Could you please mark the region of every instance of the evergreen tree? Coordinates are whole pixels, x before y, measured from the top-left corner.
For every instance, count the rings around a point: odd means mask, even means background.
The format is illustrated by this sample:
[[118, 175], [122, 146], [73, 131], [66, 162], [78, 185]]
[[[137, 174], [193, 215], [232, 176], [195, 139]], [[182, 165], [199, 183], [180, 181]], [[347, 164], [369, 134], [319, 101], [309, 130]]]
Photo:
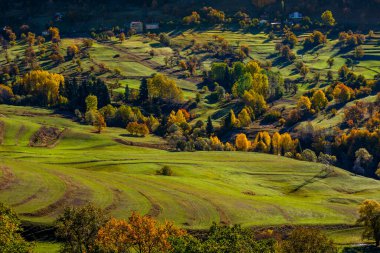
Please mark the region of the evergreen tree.
[[140, 102], [143, 102], [148, 100], [148, 96], [149, 94], [147, 80], [144, 78], [141, 82], [139, 89], [139, 98]]
[[128, 85], [127, 84], [125, 88], [124, 101], [126, 103], [128, 103], [130, 95], [130, 90]]
[[227, 129], [231, 129], [235, 126], [236, 122], [236, 117], [234, 112], [232, 111], [234, 110], [230, 110], [230, 111], [226, 118], [225, 117], [224, 127]]
[[212, 121], [211, 116], [209, 116], [207, 122], [206, 130], [208, 135], [212, 135], [214, 132], [214, 127]]

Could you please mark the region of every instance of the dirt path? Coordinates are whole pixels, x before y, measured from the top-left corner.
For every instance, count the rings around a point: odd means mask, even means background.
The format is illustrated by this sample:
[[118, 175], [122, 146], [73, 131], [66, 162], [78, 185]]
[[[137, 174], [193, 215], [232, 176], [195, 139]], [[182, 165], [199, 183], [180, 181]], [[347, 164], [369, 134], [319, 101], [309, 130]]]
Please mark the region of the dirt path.
[[2, 172], [2, 176], [0, 179], [0, 190], [4, 190], [9, 188], [16, 180], [16, 178], [10, 168], [5, 166], [3, 166], [0, 168]]
[[160, 144], [146, 143], [134, 142], [125, 140], [118, 138], [117, 138], [113, 140], [121, 144], [129, 146], [133, 146], [149, 148], [163, 150], [167, 150], [165, 151], [171, 150], [171, 147], [167, 144]]
[[142, 192], [141, 191], [137, 191], [143, 196], [150, 202], [151, 206], [150, 211], [149, 209], [148, 215], [152, 217], [157, 218], [162, 211], [162, 207], [150, 197]]
[[91, 194], [90, 190], [84, 187], [79, 184], [74, 182], [72, 178], [57, 172], [54, 173], [64, 182], [66, 186], [66, 190], [64, 194], [57, 200], [53, 203], [47, 206], [30, 213], [23, 213], [20, 215], [31, 217], [42, 217], [54, 213], [58, 210], [60, 210], [66, 206], [77, 206], [85, 204], [87, 202], [86, 199], [88, 199]]

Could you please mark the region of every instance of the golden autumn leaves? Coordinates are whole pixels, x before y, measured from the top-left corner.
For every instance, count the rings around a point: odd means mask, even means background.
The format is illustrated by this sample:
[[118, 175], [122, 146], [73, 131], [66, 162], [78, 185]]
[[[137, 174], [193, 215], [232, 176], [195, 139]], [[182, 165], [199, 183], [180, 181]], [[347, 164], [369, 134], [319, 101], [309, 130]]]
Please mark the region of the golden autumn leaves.
[[166, 222], [163, 224], [158, 224], [156, 220], [149, 216], [142, 216], [137, 213], [133, 212], [130, 218], [127, 220], [112, 218], [99, 230], [96, 241], [100, 248], [110, 252], [129, 252], [130, 250], [134, 250], [134, 252], [167, 252], [171, 249], [171, 245], [169, 241], [170, 237], [178, 237], [186, 234], [186, 232], [177, 228], [170, 222]]

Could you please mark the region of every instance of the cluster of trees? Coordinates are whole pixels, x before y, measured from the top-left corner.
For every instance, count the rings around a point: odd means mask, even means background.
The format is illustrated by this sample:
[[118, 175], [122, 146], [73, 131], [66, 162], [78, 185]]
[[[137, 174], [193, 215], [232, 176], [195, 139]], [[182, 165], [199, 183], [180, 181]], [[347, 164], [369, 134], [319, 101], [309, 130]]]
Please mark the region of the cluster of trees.
[[[284, 90], [284, 81], [280, 74], [267, 70], [263, 69], [257, 61], [250, 61], [246, 64], [240, 62], [236, 62], [230, 67], [225, 63], [213, 63], [209, 75], [209, 82], [215, 82], [224, 87], [227, 92], [231, 92], [234, 97], [244, 99], [250, 101], [249, 97], [258, 95], [260, 99], [269, 100], [273, 100], [282, 97]], [[249, 101], [246, 105], [249, 106]]]
[[327, 41], [327, 38], [322, 32], [315, 30], [312, 34], [305, 39], [304, 43], [304, 47], [305, 49], [309, 49], [320, 45], [324, 45]]
[[21, 222], [15, 212], [8, 207], [1, 203], [0, 204], [0, 252], [19, 253], [32, 252], [33, 244], [29, 243], [23, 238], [21, 234], [22, 230], [21, 226]]
[[140, 88], [139, 98], [143, 101], [156, 99], [154, 100], [161, 100], [166, 102], [175, 103], [181, 102], [183, 99], [183, 94], [181, 89], [179, 88], [174, 80], [167, 77], [166, 75], [158, 73], [153, 75], [152, 77], [147, 79], [146, 82], [142, 82]]
[[380, 168], [380, 134], [378, 130], [372, 132], [366, 129], [353, 129], [348, 133], [344, 133], [336, 137], [334, 144], [334, 151], [336, 154], [340, 163], [344, 168], [349, 168], [356, 173], [372, 177], [380, 176], [379, 170]]
[[364, 44], [366, 40], [366, 36], [362, 34], [358, 34], [351, 31], [347, 31], [349, 32], [341, 32], [339, 35], [339, 41], [342, 47], [349, 47], [351, 48]]
[[298, 139], [293, 139], [289, 133], [280, 134], [277, 132], [271, 136], [269, 133], [264, 131], [257, 134], [255, 138], [252, 142], [248, 140], [247, 136], [243, 133], [241, 133], [236, 136], [235, 143], [236, 149], [240, 151], [252, 151], [266, 153], [271, 153], [277, 155], [284, 155], [288, 157], [294, 157], [298, 148]]
[[51, 73], [47, 71], [39, 70], [34, 70], [26, 74], [15, 83], [12, 88], [14, 94], [20, 96], [16, 98], [16, 102], [22, 104], [28, 104], [44, 106], [54, 106], [67, 103], [67, 97], [60, 93], [60, 91], [64, 86], [65, 81], [64, 77], [60, 74]]
[[213, 224], [207, 232], [207, 236], [203, 238], [197, 238], [178, 228], [170, 222], [158, 223], [154, 218], [133, 212], [127, 220], [108, 217], [103, 210], [89, 204], [79, 208], [66, 208], [64, 212], [56, 221], [56, 235], [63, 240], [62, 251], [69, 252], [129, 252], [134, 251], [144, 253], [158, 252], [177, 253], [183, 253], [187, 252], [198, 253], [246, 252], [250, 253], [275, 252], [287, 253], [296, 252], [317, 253], [323, 248], [323, 252], [337, 252], [333, 241], [317, 229], [296, 228], [284, 237], [271, 230], [267, 230], [256, 232], [248, 228], [243, 228], [239, 225], [229, 226]]
[[205, 5], [200, 11], [200, 15], [198, 12], [194, 11], [193, 10], [192, 14], [183, 18], [183, 23], [187, 25], [194, 24], [200, 24], [201, 22], [206, 23], [213, 24], [217, 24], [224, 23], [226, 20], [226, 16], [224, 12], [220, 10], [215, 9], [211, 7], [206, 7]]
[[[239, 225], [230, 226], [213, 224], [203, 238], [198, 238], [177, 227], [171, 222], [159, 223], [154, 218], [133, 212], [127, 220], [111, 217], [103, 210], [90, 204], [80, 207], [67, 207], [55, 222], [56, 236], [62, 241], [61, 252], [99, 252], [103, 253], [118, 252], [136, 252], [147, 253], [156, 252], [179, 253], [209, 253], [240, 252], [255, 253], [272, 252], [287, 253], [300, 252], [316, 253], [320, 252], [331, 253], [338, 252], [334, 242], [318, 229], [298, 227], [285, 234], [282, 234], [270, 229], [255, 231], [249, 228], [243, 228]], [[21, 235], [20, 221], [15, 213], [9, 208], [0, 203], [0, 252], [8, 252], [17, 253], [32, 252], [34, 245], [25, 241]], [[380, 203], [374, 200], [364, 200], [359, 207], [359, 217], [356, 223], [364, 226], [363, 238], [375, 240], [376, 247], [380, 245]]]

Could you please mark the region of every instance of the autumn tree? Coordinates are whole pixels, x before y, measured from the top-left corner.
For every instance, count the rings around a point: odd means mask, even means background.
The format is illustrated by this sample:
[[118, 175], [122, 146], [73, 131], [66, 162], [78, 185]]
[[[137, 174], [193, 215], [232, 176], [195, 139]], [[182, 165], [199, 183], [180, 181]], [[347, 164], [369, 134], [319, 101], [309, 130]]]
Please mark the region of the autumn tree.
[[249, 90], [251, 91], [245, 91], [243, 96], [243, 100], [246, 105], [247, 106], [251, 108], [256, 118], [266, 111], [267, 107], [266, 101], [265, 100], [263, 96], [257, 93], [253, 90]]
[[93, 95], [88, 95], [90, 96], [87, 96], [85, 100], [86, 106], [86, 111], [97, 110], [98, 108], [98, 101], [97, 97]]
[[333, 241], [326, 235], [320, 231], [315, 229], [305, 228], [296, 228], [290, 233], [286, 240], [281, 243], [279, 249], [280, 247], [279, 253], [293, 253], [297, 252], [318, 253], [322, 252], [325, 253], [336, 253], [337, 251]]
[[179, 125], [188, 121], [190, 116], [186, 117], [187, 113], [188, 115], [187, 111], [186, 111], [179, 109], [177, 112], [173, 111], [172, 110], [168, 118], [167, 123], [169, 126], [173, 124], [177, 124]]
[[32, 252], [33, 245], [24, 240], [24, 239], [21, 235], [22, 230], [20, 221], [18, 217], [14, 211], [7, 207], [2, 203], [0, 203], [0, 251], [6, 253], [26, 253]]
[[71, 252], [88, 253], [95, 252], [96, 248], [96, 240], [99, 229], [106, 223], [108, 219], [103, 210], [96, 207], [91, 204], [88, 204], [80, 208], [67, 207], [57, 219], [55, 223], [56, 231], [56, 235], [63, 240], [62, 249], [63, 252]]
[[125, 33], [123, 32], [119, 34], [119, 39], [120, 43], [123, 43], [126, 39]]
[[375, 241], [376, 246], [380, 246], [380, 203], [375, 200], [366, 200], [360, 205], [359, 210], [359, 217], [357, 221], [357, 223], [362, 225], [364, 226], [364, 230], [362, 236], [367, 239], [374, 239]]
[[300, 68], [300, 74], [303, 78], [305, 80], [307, 76], [307, 75], [310, 71], [309, 67], [305, 64]]
[[281, 147], [284, 154], [288, 152], [292, 153], [294, 154], [296, 150], [297, 144], [298, 146], [298, 142], [297, 140], [293, 140], [290, 134], [289, 133], [285, 133], [281, 135]]
[[275, 132], [272, 137], [272, 150], [273, 154], [277, 155], [281, 155], [282, 138], [280, 134], [277, 132]]
[[100, 247], [102, 249], [107, 252], [130, 252], [130, 251], [142, 253], [164, 252], [169, 252], [172, 248], [170, 241], [174, 237], [180, 237], [186, 235], [185, 231], [179, 229], [169, 222], [165, 222], [164, 224], [160, 224], [153, 218], [149, 216], [142, 216], [135, 212], [134, 211], [127, 221], [125, 220], [119, 220], [114, 218], [108, 221], [99, 231], [97, 235], [97, 243]]
[[303, 115], [309, 112], [311, 108], [312, 104], [310, 100], [307, 96], [301, 96], [297, 103], [297, 108], [300, 112], [302, 116]]
[[335, 86], [335, 87], [332, 94], [333, 94], [335, 100], [339, 103], [344, 103], [350, 101], [354, 96], [354, 92], [351, 88], [347, 86], [342, 83], [340, 83]]
[[246, 108], [243, 108], [239, 114], [238, 115], [239, 122], [241, 127], [247, 127], [251, 124], [251, 120], [252, 121], [249, 113]]
[[70, 45], [69, 47], [68, 45], [66, 52], [67, 50], [67, 56], [71, 59], [75, 57], [76, 57], [76, 56], [79, 52], [79, 47], [76, 45]]
[[147, 136], [145, 135], [149, 134], [149, 129], [146, 125], [145, 123], [131, 122], [129, 124], [128, 122], [127, 128], [126, 126], [127, 131], [133, 135]]
[[336, 23], [336, 22], [331, 11], [330, 10], [326, 10], [321, 16], [322, 21], [326, 26], [330, 26], [331, 27], [335, 25]]
[[9, 103], [14, 99], [14, 94], [11, 88], [11, 87], [1, 84], [0, 85], [0, 104]]
[[106, 127], [106, 123], [104, 118], [102, 114], [98, 111], [97, 111], [95, 119], [95, 122], [93, 124], [95, 127], [98, 133], [102, 133], [100, 132]]
[[60, 101], [60, 96], [59, 91], [60, 87], [64, 85], [64, 78], [62, 75], [42, 70], [34, 70], [24, 75], [18, 82], [18, 84], [24, 94], [32, 95], [35, 102], [41, 105], [46, 106], [53, 106], [57, 105]]
[[183, 23], [187, 25], [194, 24], [200, 24], [201, 22], [201, 18], [199, 14], [195, 11], [193, 11], [192, 14], [183, 18]]
[[175, 81], [162, 74], [154, 74], [152, 78], [147, 79], [148, 90], [150, 99], [157, 98], [157, 99], [166, 100], [172, 102], [178, 102], [182, 100], [183, 99], [183, 95], [182, 91], [177, 85]]
[[256, 136], [254, 141], [252, 144], [253, 151], [254, 150], [258, 152], [269, 153], [271, 148], [271, 138], [268, 132], [264, 131], [265, 132], [259, 132]]
[[328, 99], [327, 99], [323, 90], [319, 90], [315, 92], [314, 91], [312, 98], [311, 97], [312, 108], [317, 111], [319, 111], [325, 108], [326, 107], [328, 103]]
[[355, 153], [355, 161], [354, 166], [353, 168], [354, 172], [361, 174], [367, 174], [365, 170], [369, 169], [371, 164], [373, 160], [373, 156], [364, 148], [359, 148]]
[[245, 134], [243, 133], [236, 135], [235, 143], [236, 149], [240, 151], [246, 151], [250, 148], [251, 144], [248, 140]]
[[27, 40], [29, 47], [33, 46], [35, 43], [35, 34], [30, 32], [28, 32]]
[[56, 27], [50, 27], [49, 30], [50, 36], [51, 34], [51, 39], [52, 43], [59, 43], [61, 40], [60, 36], [60, 32], [58, 28]]

